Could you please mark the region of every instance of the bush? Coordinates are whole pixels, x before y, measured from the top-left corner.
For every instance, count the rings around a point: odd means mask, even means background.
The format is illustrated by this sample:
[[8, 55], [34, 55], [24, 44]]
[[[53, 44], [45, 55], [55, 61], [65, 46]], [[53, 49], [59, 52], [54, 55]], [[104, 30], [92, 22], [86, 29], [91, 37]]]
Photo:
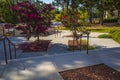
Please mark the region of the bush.
[[108, 18], [103, 20], [103, 23], [111, 23], [118, 22], [118, 18], [113, 18], [115, 17], [111, 18]]
[[101, 34], [103, 35], [99, 35], [98, 38], [111, 38], [113, 37], [109, 34]]

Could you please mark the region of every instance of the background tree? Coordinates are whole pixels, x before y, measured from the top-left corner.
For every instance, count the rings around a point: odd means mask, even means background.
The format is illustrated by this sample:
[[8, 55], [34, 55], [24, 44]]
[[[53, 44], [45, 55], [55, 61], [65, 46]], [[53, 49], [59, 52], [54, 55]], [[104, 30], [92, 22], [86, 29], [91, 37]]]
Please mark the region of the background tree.
[[120, 15], [120, 1], [118, 0], [114, 0], [114, 3], [115, 7], [118, 11], [118, 18]]
[[39, 37], [40, 33], [45, 33], [45, 31], [46, 31], [49, 26], [50, 28], [51, 20], [51, 11], [55, 8], [50, 4], [44, 4], [43, 7], [39, 8], [40, 6], [36, 4], [32, 3], [28, 1], [22, 1], [24, 2], [19, 2], [13, 5], [12, 8], [13, 12], [16, 12], [17, 16], [19, 20], [19, 22], [25, 23], [26, 25], [24, 29], [27, 31], [27, 35], [28, 35], [27, 37], [28, 41], [30, 37], [30, 33], [31, 35], [35, 35], [36, 36], [38, 41], [39, 41]]
[[14, 24], [18, 22], [17, 16], [16, 16], [15, 12], [12, 11], [10, 7], [10, 6], [14, 4], [14, 0], [0, 0], [0, 11], [1, 21], [3, 22], [10, 23], [14, 23]]
[[89, 23], [92, 23], [93, 13], [93, 9], [97, 2], [97, 0], [83, 0], [83, 6], [85, 6], [88, 12], [89, 18]]

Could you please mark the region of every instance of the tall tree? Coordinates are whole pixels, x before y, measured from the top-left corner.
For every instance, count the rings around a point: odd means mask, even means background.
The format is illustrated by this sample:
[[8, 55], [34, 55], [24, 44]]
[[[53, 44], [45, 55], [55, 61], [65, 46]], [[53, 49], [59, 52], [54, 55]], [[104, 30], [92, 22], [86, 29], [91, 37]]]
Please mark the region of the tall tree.
[[83, 4], [87, 9], [89, 16], [89, 23], [92, 23], [93, 13], [93, 9], [97, 2], [97, 0], [83, 0]]
[[18, 21], [15, 13], [13, 12], [12, 11], [10, 6], [14, 4], [14, 0], [0, 0], [0, 12], [1, 20], [2, 22], [13, 23], [17, 23], [17, 21]]
[[118, 18], [120, 15], [120, 1], [118, 0], [114, 0], [114, 3], [115, 7], [118, 11]]
[[114, 0], [98, 0], [97, 3], [97, 9], [99, 10], [100, 16], [100, 24], [103, 25], [103, 20], [105, 13], [105, 11], [110, 11], [111, 12], [115, 9], [114, 5], [115, 7], [114, 2]]

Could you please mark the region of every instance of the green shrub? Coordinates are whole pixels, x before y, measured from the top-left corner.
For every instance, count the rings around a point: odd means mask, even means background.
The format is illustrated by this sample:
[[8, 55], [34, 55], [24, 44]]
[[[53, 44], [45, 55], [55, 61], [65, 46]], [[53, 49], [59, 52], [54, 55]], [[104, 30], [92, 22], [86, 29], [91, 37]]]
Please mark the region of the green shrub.
[[113, 18], [108, 18], [103, 20], [104, 23], [109, 23], [118, 22], [118, 18], [112, 17]]
[[101, 34], [103, 35], [99, 35], [98, 38], [111, 38], [113, 37], [109, 34]]

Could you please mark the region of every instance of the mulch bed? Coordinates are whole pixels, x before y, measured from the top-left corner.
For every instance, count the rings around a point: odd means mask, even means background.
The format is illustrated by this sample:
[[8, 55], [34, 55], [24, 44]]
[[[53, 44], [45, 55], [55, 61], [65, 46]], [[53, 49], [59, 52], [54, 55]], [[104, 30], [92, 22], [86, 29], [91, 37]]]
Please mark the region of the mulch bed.
[[[71, 49], [80, 50], [78, 49], [85, 50], [87, 48], [87, 44], [81, 41], [81, 44], [79, 39], [78, 42], [75, 40], [68, 40], [68, 45], [69, 49]], [[74, 42], [73, 43], [73, 41], [74, 41]]]
[[[71, 35], [65, 35], [62, 37], [73, 37], [73, 34], [69, 34]], [[77, 34], [77, 37], [83, 36], [81, 34]]]
[[18, 49], [22, 50], [24, 52], [34, 52], [43, 51], [47, 51], [49, 45], [51, 41], [52, 40], [41, 40], [38, 42], [39, 41], [30, 42], [26, 42], [19, 45], [18, 44]]
[[91, 66], [75, 69], [69, 70], [60, 72], [60, 73], [64, 80], [120, 80], [120, 72], [117, 71], [111, 68], [104, 64], [100, 64], [92, 66]]
[[[81, 42], [80, 44], [80, 38], [77, 43], [76, 40], [68, 40], [68, 49], [71, 50], [81, 50], [79, 49], [83, 50], [86, 50], [87, 48], [87, 43], [86, 43], [82, 41]], [[73, 34], [69, 34], [71, 35], [64, 35], [64, 37], [73, 37]], [[80, 36], [83, 36], [81, 34], [77, 34], [78, 39]]]

